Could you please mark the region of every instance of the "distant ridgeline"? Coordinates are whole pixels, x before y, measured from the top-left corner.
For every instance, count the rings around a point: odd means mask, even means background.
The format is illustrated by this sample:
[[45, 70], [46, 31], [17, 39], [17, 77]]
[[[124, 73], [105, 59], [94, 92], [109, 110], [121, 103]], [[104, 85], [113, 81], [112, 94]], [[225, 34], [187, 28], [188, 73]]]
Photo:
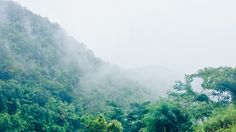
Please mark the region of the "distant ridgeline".
[[[147, 97], [145, 93], [137, 83], [123, 76], [122, 70], [105, 62], [94, 56], [92, 51], [88, 50], [85, 46], [66, 34], [60, 26], [51, 22], [46, 18], [36, 15], [14, 2], [0, 1], [0, 126], [1, 130], [17, 130], [22, 131], [26, 130], [49, 131], [60, 130], [73, 131], [84, 128], [90, 123], [86, 123], [87, 117], [83, 117], [87, 113], [94, 114], [107, 111], [111, 112], [117, 107], [128, 110], [128, 106], [132, 103], [139, 102]], [[112, 123], [118, 123], [113, 121]]]

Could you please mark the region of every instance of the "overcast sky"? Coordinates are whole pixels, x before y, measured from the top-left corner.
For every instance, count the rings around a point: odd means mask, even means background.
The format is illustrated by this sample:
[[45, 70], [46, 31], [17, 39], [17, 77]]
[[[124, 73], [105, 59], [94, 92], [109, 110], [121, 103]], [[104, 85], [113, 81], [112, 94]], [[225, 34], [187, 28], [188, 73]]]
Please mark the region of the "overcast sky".
[[152, 65], [160, 65], [176, 71], [180, 71], [184, 73], [190, 73], [195, 71], [200, 68], [207, 66], [236, 66], [236, 0], [15, 0], [25, 7], [42, 16], [47, 17], [53, 22], [57, 22], [71, 35], [84, 44], [95, 53], [95, 55], [108, 62], [119, 65], [126, 68], [134, 68]]

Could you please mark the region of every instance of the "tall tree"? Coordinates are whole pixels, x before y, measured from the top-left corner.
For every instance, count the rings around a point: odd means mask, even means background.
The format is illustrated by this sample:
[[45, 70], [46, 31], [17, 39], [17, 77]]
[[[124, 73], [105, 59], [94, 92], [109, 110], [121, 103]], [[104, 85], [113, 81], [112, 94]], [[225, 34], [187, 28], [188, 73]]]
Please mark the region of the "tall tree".
[[199, 70], [198, 73], [191, 75], [194, 78], [198, 77], [202, 79], [203, 80], [202, 87], [206, 89], [213, 90], [212, 94], [219, 97], [217, 98], [220, 100], [226, 101], [230, 98], [226, 95], [230, 95], [231, 97], [232, 102], [236, 103], [236, 68], [226, 67], [220, 67], [218, 68], [206, 68], [202, 70]]

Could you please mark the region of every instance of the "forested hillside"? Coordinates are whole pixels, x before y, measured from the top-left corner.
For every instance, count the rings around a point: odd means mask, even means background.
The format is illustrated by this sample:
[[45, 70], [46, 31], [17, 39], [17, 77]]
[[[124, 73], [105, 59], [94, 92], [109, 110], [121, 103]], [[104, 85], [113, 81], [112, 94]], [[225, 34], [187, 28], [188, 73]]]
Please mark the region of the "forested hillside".
[[[67, 120], [71, 120], [76, 123], [79, 117], [83, 112], [96, 113], [103, 112], [114, 108], [108, 104], [113, 103], [122, 107], [127, 107], [130, 103], [140, 101], [145, 98], [141, 88], [136, 82], [126, 79], [122, 75], [122, 71], [114, 66], [106, 63], [95, 57], [91, 51], [87, 49], [84, 45], [78, 42], [71, 37], [66, 35], [64, 31], [56, 24], [51, 23], [45, 18], [35, 15], [17, 4], [12, 2], [5, 2], [1, 1], [0, 8], [1, 19], [0, 23], [0, 56], [1, 102], [1, 110], [6, 117], [12, 117], [21, 119], [22, 121], [18, 120], [21, 126], [29, 129], [35, 129], [40, 130], [52, 126], [61, 124], [65, 129], [66, 124], [69, 130], [71, 123]], [[7, 128], [11, 126], [3, 125]], [[12, 123], [13, 126], [18, 123]], [[79, 127], [77, 123], [76, 127]]]
[[[234, 105], [236, 100], [236, 69], [231, 67], [209, 68], [203, 69], [194, 74], [187, 75], [185, 81], [177, 81], [173, 87], [166, 96], [155, 101], [151, 100], [153, 95], [153, 88], [150, 90], [137, 80], [131, 78], [126, 71], [118, 67], [105, 62], [97, 57], [83, 44], [79, 42], [72, 37], [67, 35], [63, 29], [56, 23], [52, 23], [46, 18], [34, 14], [28, 10], [13, 2], [0, 1], [0, 131], [48, 131], [65, 132], [69, 131], [110, 132], [116, 132], [125, 131], [130, 132], [145, 131], [150, 132], [155, 131], [159, 132], [190, 131], [236, 131], [236, 110]], [[195, 78], [199, 78], [203, 80], [202, 87], [199, 86], [199, 89], [203, 88], [202, 92], [197, 92], [193, 90], [191, 83]], [[158, 93], [163, 91], [154, 91]]]

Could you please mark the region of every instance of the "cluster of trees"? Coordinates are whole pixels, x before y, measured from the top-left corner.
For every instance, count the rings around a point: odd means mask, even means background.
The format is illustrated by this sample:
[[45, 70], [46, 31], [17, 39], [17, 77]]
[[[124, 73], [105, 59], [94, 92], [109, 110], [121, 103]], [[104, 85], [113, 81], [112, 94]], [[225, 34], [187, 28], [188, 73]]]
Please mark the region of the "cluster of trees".
[[[111, 116], [121, 122], [123, 127], [124, 131], [136, 132], [137, 131], [149, 132], [151, 131], [162, 132], [185, 131], [203, 131], [201, 132], [210, 131], [235, 131], [236, 125], [236, 110], [235, 105], [234, 92], [236, 88], [236, 68], [226, 67], [220, 67], [218, 68], [207, 68], [200, 70], [196, 73], [191, 75], [187, 75], [185, 81], [180, 81], [176, 82], [173, 89], [169, 92], [167, 97], [158, 99], [156, 102], [152, 102], [136, 103], [130, 105], [130, 109], [127, 113], [121, 112], [116, 112], [116, 116]], [[199, 78], [203, 80], [201, 87], [204, 89], [200, 92], [194, 91], [192, 84], [195, 78]]]
[[[27, 82], [20, 80], [6, 78], [5, 74], [1, 74], [0, 87], [0, 129], [3, 131], [7, 131], [11, 130], [16, 131], [24, 131], [28, 130], [43, 131], [99, 131], [104, 132], [108, 131], [113, 132], [127, 131], [132, 132], [141, 131], [145, 132], [154, 131], [162, 132], [183, 131], [232, 131], [236, 130], [236, 112], [234, 95], [236, 80], [236, 69], [229, 67], [222, 67], [218, 68], [207, 68], [199, 71], [198, 73], [186, 76], [185, 82], [177, 81], [173, 89], [169, 92], [167, 97], [161, 98], [155, 102], [132, 103], [129, 108], [124, 108], [113, 101], [107, 101], [106, 105], [109, 109], [103, 113], [88, 113], [81, 105], [79, 98], [72, 96], [72, 93], [66, 95], [57, 87], [57, 92], [49, 90], [43, 85], [39, 84], [35, 85], [32, 81]], [[197, 92], [193, 90], [191, 83], [195, 78], [202, 78], [203, 82], [202, 87], [206, 90], [202, 92]], [[51, 83], [41, 82], [49, 87]], [[54, 84], [50, 86], [52, 87], [58, 86]]]
[[[0, 16], [0, 113], [0, 131], [56, 131], [61, 132], [70, 131], [119, 132], [123, 131], [132, 132], [142, 131], [145, 132], [156, 131], [160, 132], [187, 131], [234, 131], [236, 128], [236, 111], [235, 107], [236, 99], [236, 69], [231, 67], [209, 68], [203, 69], [192, 75], [187, 75], [185, 80], [176, 82], [173, 88], [165, 98], [161, 98], [156, 101], [148, 101], [139, 85], [133, 81], [127, 80], [119, 73], [113, 74], [112, 72], [97, 74], [102, 65], [108, 65], [95, 57], [85, 48], [63, 33], [58, 25], [50, 23], [47, 19], [37, 16], [13, 2], [0, 1], [0, 12], [4, 17]], [[194, 91], [191, 84], [195, 78], [201, 78], [203, 81], [202, 86], [205, 91], [201, 92]], [[66, 48], [69, 45], [78, 45], [76, 52]], [[90, 76], [98, 76], [92, 79]]]
[[[26, 9], [15, 3], [10, 1], [0, 1], [0, 83], [0, 131], [90, 131], [99, 131], [101, 127], [104, 129], [100, 131], [122, 131], [121, 123], [115, 119], [119, 117], [113, 113], [125, 111], [123, 107], [136, 100], [141, 100], [141, 95], [135, 84], [128, 81], [123, 80], [125, 83], [121, 85], [117, 82], [115, 83], [116, 77], [112, 74], [108, 73], [101, 83], [86, 75], [95, 75], [93, 71], [98, 71], [100, 67], [106, 64], [96, 57], [80, 43], [79, 43], [72, 38], [66, 35], [64, 31], [56, 24], [50, 23], [47, 19], [36, 15]], [[104, 92], [103, 88], [110, 91]], [[99, 115], [99, 113], [104, 113], [104, 115]], [[126, 86], [130, 88], [125, 90]], [[90, 85], [92, 83], [95, 85]]]

